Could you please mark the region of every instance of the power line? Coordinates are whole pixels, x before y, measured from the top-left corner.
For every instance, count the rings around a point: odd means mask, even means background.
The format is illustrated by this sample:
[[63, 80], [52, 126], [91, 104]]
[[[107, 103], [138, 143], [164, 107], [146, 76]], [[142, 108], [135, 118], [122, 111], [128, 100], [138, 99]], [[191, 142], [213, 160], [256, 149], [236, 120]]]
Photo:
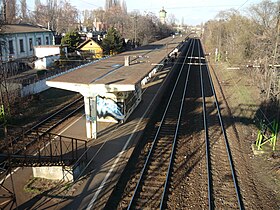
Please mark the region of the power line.
[[80, 1], [93, 6], [98, 7], [102, 7], [102, 6], [94, 4], [84, 0], [78, 0]]
[[249, 0], [246, 0], [237, 10], [237, 11], [245, 5]]
[[[209, 5], [205, 6], [207, 5], [203, 6], [203, 5], [201, 6], [191, 6], [175, 7], [163, 7], [167, 10], [180, 9], [194, 9], [198, 8], [196, 9], [205, 8], [210, 8], [225, 7], [235, 7], [240, 5]], [[137, 8], [131, 10], [157, 10], [160, 8], [156, 7], [158, 8]]]

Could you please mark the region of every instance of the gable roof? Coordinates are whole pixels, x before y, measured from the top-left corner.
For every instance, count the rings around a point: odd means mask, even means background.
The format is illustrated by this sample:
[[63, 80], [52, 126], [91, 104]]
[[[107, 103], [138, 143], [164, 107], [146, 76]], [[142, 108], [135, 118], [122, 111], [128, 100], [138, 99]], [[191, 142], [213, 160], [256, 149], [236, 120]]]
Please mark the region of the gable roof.
[[0, 28], [0, 33], [8, 34], [23, 33], [43, 32], [51, 32], [51, 30], [37, 26], [35, 26], [27, 24], [8, 24], [6, 25], [2, 25], [1, 30]]
[[77, 48], [78, 49], [82, 48], [84, 46], [91, 41], [95, 42], [100, 48], [102, 48], [101, 44], [97, 41], [91, 38], [89, 39], [88, 39], [81, 43]]

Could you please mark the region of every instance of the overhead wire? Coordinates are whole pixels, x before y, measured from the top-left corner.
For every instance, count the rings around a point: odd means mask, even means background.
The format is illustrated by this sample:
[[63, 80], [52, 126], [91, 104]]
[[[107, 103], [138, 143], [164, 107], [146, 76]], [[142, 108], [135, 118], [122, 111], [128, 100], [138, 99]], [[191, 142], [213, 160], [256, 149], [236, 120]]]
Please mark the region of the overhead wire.
[[[180, 9], [190, 9], [199, 8], [197, 9], [204, 8], [209, 8], [224, 7], [235, 7], [240, 5], [236, 5], [236, 4], [234, 5], [208, 5], [202, 6], [204, 5], [196, 6], [189, 6], [173, 7], [165, 7], [163, 8], [167, 10]], [[160, 8], [156, 7], [158, 8], [133, 8], [139, 10], [146, 9], [146, 10], [148, 9], [153, 10], [157, 10]]]
[[249, 0], [247, 0], [240, 6], [239, 7], [237, 10], [237, 11], [243, 7]]

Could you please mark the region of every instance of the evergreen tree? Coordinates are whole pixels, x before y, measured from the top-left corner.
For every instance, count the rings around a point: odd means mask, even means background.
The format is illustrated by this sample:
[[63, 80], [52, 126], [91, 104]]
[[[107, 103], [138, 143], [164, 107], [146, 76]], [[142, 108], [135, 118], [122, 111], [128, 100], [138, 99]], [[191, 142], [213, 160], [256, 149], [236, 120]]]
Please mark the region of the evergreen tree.
[[115, 28], [111, 27], [108, 31], [106, 37], [107, 38], [104, 38], [102, 42], [102, 46], [106, 54], [113, 54], [121, 52], [123, 47], [123, 41], [119, 33]]
[[80, 38], [80, 34], [76, 31], [71, 31], [67, 33], [66, 33], [64, 37], [62, 38], [61, 43], [64, 45], [68, 45], [69, 50], [73, 52], [79, 44]]

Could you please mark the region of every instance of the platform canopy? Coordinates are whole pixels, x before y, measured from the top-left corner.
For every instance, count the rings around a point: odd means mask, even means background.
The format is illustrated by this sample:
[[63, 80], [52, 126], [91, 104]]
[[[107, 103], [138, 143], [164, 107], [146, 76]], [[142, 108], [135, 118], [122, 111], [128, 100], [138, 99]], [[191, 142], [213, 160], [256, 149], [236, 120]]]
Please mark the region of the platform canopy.
[[[73, 71], [50, 80], [46, 82], [48, 86], [72, 91], [79, 92], [83, 95], [88, 97], [97, 93], [111, 92], [134, 91], [136, 85], [140, 83], [142, 79], [146, 77], [163, 59], [167, 57], [170, 52], [179, 45], [179, 43], [184, 39], [181, 37], [174, 38], [171, 37], [164, 39], [146, 46], [140, 47], [135, 50], [126, 52], [104, 59], [98, 61], [88, 65], [82, 66]], [[130, 64], [127, 66], [124, 65], [126, 56], [129, 56]]]
[[[81, 93], [84, 97], [84, 102], [86, 122], [87, 137], [91, 139], [93, 138], [97, 138], [97, 119], [100, 115], [104, 116], [108, 115], [113, 116], [121, 115], [122, 119], [127, 119], [128, 116], [140, 102], [142, 97], [141, 90], [142, 81], [146, 81], [146, 78], [150, 76], [159, 66], [163, 65], [163, 61], [169, 56], [171, 52], [178, 51], [177, 46], [185, 39], [181, 36], [176, 38], [170, 37], [162, 40], [136, 49], [136, 50], [126, 52], [91, 63], [77, 68], [67, 73], [50, 80], [46, 82], [48, 86], [73, 91]], [[130, 96], [131, 101], [133, 98], [133, 103], [124, 101]], [[121, 92], [128, 92], [124, 94], [118, 94]], [[124, 105], [119, 106], [120, 102]], [[125, 94], [126, 98], [121, 96]]]

